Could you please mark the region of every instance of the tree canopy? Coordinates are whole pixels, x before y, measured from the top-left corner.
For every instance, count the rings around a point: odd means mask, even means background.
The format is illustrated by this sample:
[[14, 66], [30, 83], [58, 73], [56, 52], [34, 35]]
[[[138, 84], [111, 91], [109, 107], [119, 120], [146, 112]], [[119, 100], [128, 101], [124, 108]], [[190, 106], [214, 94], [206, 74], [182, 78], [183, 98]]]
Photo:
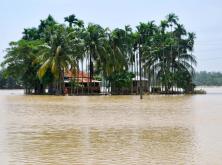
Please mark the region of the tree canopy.
[[56, 92], [62, 94], [64, 87], [64, 71], [69, 70], [76, 71], [80, 70], [80, 62], [84, 63], [86, 68], [90, 76], [90, 82], [95, 76], [99, 76], [109, 83], [114, 82], [119, 86], [128, 86], [134, 75], [138, 75], [138, 62], [141, 57], [142, 75], [148, 79], [150, 86], [161, 86], [166, 93], [174, 87], [182, 88], [185, 90], [192, 84], [192, 80], [196, 63], [195, 57], [192, 52], [194, 46], [195, 34], [186, 30], [184, 26], [179, 21], [179, 17], [172, 13], [168, 15], [158, 24], [153, 21], [139, 23], [135, 30], [128, 25], [123, 28], [116, 28], [112, 30], [103, 27], [97, 24], [89, 23], [86, 27], [83, 21], [79, 19], [73, 14], [63, 18], [68, 25], [59, 23], [50, 15], [45, 19], [40, 21], [39, 27], [24, 28], [23, 37], [18, 41], [14, 41], [10, 43], [6, 55], [2, 64], [5, 69], [5, 75], [10, 76], [21, 82], [25, 89], [34, 89], [38, 93], [42, 93], [46, 87], [50, 87], [56, 88]]

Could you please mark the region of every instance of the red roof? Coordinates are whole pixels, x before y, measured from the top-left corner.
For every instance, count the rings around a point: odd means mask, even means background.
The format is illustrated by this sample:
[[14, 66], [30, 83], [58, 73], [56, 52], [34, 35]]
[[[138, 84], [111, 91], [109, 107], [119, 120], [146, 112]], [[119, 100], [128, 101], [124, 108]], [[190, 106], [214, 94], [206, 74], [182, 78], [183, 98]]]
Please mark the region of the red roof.
[[[69, 79], [75, 78], [77, 81], [83, 83], [90, 82], [90, 81], [90, 77], [88, 73], [81, 71], [77, 72], [77, 70], [75, 73], [69, 70], [67, 71], [65, 71], [64, 76]], [[94, 80], [91, 81], [92, 82], [98, 82], [100, 81]]]
[[89, 74], [85, 72], [81, 71], [77, 72], [77, 70], [75, 73], [69, 70], [67, 71], [65, 71], [65, 77], [70, 78], [75, 78], [73, 77], [78, 78], [90, 78]]

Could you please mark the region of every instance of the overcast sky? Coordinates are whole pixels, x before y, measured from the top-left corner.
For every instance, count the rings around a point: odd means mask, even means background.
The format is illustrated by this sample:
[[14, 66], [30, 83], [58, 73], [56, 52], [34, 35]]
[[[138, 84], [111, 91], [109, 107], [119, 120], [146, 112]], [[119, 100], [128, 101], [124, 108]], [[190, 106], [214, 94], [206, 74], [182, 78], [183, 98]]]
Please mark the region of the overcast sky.
[[40, 20], [45, 18], [50, 14], [59, 22], [63, 22], [65, 16], [72, 14], [74, 14], [80, 19], [84, 20], [86, 23], [91, 22], [100, 24], [105, 27], [115, 28], [116, 27], [122, 27], [129, 24], [134, 28], [140, 22], [145, 22], [155, 20], [158, 24], [161, 19], [164, 19], [167, 14], [172, 12], [179, 16], [181, 24], [184, 24], [188, 31], [195, 32], [197, 36], [194, 55], [196, 55], [198, 62], [197, 70], [218, 71], [222, 71], [222, 0], [143, 0], [0, 0], [0, 55], [0, 62], [5, 54], [3, 50], [8, 47], [8, 43], [11, 41], [15, 41], [20, 39], [24, 28], [36, 26], [39, 24]]

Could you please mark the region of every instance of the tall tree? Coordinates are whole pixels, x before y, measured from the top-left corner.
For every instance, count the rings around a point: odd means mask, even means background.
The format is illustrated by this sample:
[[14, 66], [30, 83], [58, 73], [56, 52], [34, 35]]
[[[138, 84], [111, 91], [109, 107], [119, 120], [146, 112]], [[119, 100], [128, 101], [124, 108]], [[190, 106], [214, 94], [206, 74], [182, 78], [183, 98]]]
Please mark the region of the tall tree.
[[27, 92], [31, 92], [31, 89], [35, 89], [37, 93], [41, 93], [40, 89], [41, 83], [38, 78], [36, 74], [37, 70], [38, 70], [39, 64], [33, 62], [37, 56], [38, 52], [38, 46], [42, 44], [42, 42], [38, 40], [32, 41], [21, 40], [17, 42], [11, 42], [10, 44], [10, 48], [7, 49], [7, 53], [2, 64], [5, 68], [5, 72], [6, 76], [11, 76], [17, 80], [22, 82], [23, 85], [26, 90], [27, 88]]
[[100, 61], [106, 53], [105, 45], [106, 37], [104, 31], [104, 30], [100, 25], [94, 24], [89, 24], [87, 28], [86, 29], [84, 40], [85, 40], [86, 50], [89, 54], [89, 62], [90, 78], [90, 82], [92, 82], [94, 71], [94, 62], [96, 61]]
[[59, 94], [63, 94], [64, 84], [64, 71], [67, 69], [72, 68], [74, 69], [77, 65], [76, 59], [75, 57], [70, 54], [72, 54], [72, 50], [70, 48], [70, 41], [69, 34], [67, 31], [66, 27], [62, 25], [55, 25], [51, 28], [53, 28], [53, 34], [51, 35], [50, 42], [48, 43], [44, 43], [41, 47], [41, 54], [38, 58], [41, 64], [41, 66], [38, 71], [38, 75], [40, 79], [42, 79], [46, 73], [49, 68], [54, 77], [57, 83], [57, 93]]

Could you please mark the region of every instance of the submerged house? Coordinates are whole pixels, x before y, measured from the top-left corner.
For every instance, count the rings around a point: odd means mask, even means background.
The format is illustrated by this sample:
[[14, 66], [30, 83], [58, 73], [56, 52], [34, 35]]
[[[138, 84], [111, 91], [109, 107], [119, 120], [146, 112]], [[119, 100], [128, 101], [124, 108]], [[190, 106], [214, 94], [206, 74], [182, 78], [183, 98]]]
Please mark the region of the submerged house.
[[[140, 76], [136, 75], [133, 79], [133, 83], [132, 87], [133, 85], [133, 90], [132, 90], [135, 95], [135, 93], [138, 94], [140, 90]], [[149, 87], [150, 89], [149, 84], [149, 80], [147, 78], [143, 77], [141, 77], [142, 84], [142, 88], [143, 92], [148, 92], [150, 91]]]
[[[82, 71], [74, 72], [73, 72], [69, 70], [64, 72], [64, 80], [65, 90], [64, 88], [65, 94], [74, 95], [90, 95], [103, 93], [103, 92], [107, 94], [108, 93], [104, 92], [104, 88], [106, 88], [105, 91], [107, 91], [107, 88], [103, 86], [102, 88], [102, 82], [94, 79], [90, 79], [90, 75], [87, 73]], [[139, 94], [140, 88], [140, 78], [139, 76], [135, 76], [132, 80], [132, 84], [127, 87], [118, 87], [114, 85], [116, 84], [111, 84], [110, 93], [116, 95], [117, 93], [117, 95], [121, 94], [122, 95]], [[150, 92], [149, 81], [147, 78], [143, 77], [141, 78], [142, 82], [142, 88], [143, 92]]]
[[[139, 94], [140, 90], [140, 77], [138, 76], [134, 76], [136, 77], [132, 78], [132, 81], [130, 85], [123, 87], [124, 86], [120, 87], [114, 85], [116, 84], [112, 84], [111, 89], [111, 94], [116, 95], [124, 95]], [[150, 88], [149, 85], [149, 80], [147, 78], [143, 77], [141, 78], [142, 86], [142, 91], [146, 93], [150, 91], [149, 88]]]
[[64, 75], [65, 93], [69, 94], [70, 95], [76, 95], [93, 94], [99, 94], [100, 92], [100, 87], [101, 81], [96, 80], [92, 79], [90, 79], [90, 75], [88, 73], [81, 71], [73, 72], [69, 70], [67, 71], [65, 71]]

